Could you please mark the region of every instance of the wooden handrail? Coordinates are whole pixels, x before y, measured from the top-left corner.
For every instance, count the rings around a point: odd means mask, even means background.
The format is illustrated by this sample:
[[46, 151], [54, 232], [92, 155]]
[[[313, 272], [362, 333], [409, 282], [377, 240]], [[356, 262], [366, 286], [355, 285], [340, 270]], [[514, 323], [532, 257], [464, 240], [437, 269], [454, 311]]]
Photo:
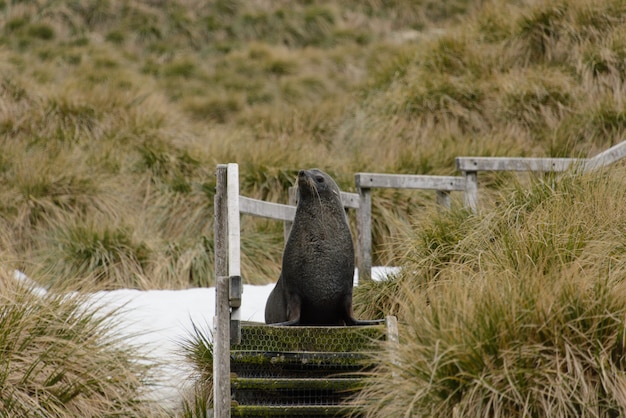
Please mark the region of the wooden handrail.
[[580, 159], [566, 158], [532, 158], [510, 157], [456, 157], [456, 168], [460, 171], [536, 171], [540, 172], [559, 171], [565, 171], [574, 163], [582, 161]]
[[591, 158], [533, 158], [511, 157], [459, 157], [455, 159], [457, 169], [462, 172], [465, 179], [465, 205], [476, 212], [478, 203], [478, 190], [477, 175], [479, 171], [505, 171], [560, 172], [579, 166], [585, 172], [590, 171], [613, 164], [626, 156], [626, 141], [623, 141]]
[[584, 165], [584, 171], [592, 171], [596, 169], [610, 165], [620, 160], [626, 156], [626, 141], [623, 141], [608, 149], [587, 160]]
[[272, 219], [286, 221], [293, 221], [296, 209], [295, 206], [268, 202], [239, 195], [239, 209], [241, 213]]
[[464, 191], [464, 183], [462, 177], [446, 176], [414, 175], [402, 174], [358, 173], [356, 173], [355, 178], [356, 188], [390, 188], [413, 189], [449, 191]]

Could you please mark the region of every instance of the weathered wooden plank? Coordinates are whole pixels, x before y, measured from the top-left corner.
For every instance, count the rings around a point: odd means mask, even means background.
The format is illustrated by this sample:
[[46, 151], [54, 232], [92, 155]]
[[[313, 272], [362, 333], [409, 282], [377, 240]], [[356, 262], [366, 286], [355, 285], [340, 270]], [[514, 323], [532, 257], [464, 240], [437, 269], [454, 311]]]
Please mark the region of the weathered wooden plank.
[[464, 171], [465, 182], [464, 205], [465, 207], [470, 209], [472, 212], [476, 213], [478, 204], [478, 192], [477, 171]]
[[589, 159], [563, 158], [534, 158], [512, 157], [459, 157], [455, 158], [457, 170], [462, 171], [541, 171], [545, 172], [550, 171], [565, 171], [574, 164], [582, 164], [586, 170], [609, 165], [621, 159], [626, 157], [626, 141], [623, 141]]
[[214, 277], [223, 276], [228, 276], [228, 260], [227, 237], [228, 233], [227, 214], [226, 188], [227, 180], [226, 174], [227, 172], [227, 165], [218, 165], [216, 172], [216, 192], [214, 198], [214, 234], [215, 246]]
[[231, 414], [230, 377], [230, 319], [229, 304], [228, 300], [229, 296], [229, 282], [230, 278], [226, 276], [220, 276], [216, 278], [216, 308], [215, 315], [213, 352], [214, 356], [213, 362], [214, 400], [214, 417], [219, 418], [229, 418]]
[[584, 165], [584, 171], [589, 171], [610, 165], [625, 157], [626, 157], [626, 141], [623, 141], [606, 150], [587, 160]]
[[240, 265], [240, 220], [239, 197], [239, 188], [238, 165], [237, 163], [228, 164], [227, 179], [227, 193], [228, 215], [228, 250], [229, 254], [228, 267], [228, 276], [241, 276]]
[[437, 190], [436, 198], [436, 202], [438, 205], [443, 207], [447, 209], [450, 209], [451, 205], [450, 197], [450, 193], [449, 191], [445, 191]]
[[356, 173], [355, 178], [357, 187], [366, 188], [391, 188], [414, 189], [449, 191], [462, 191], [465, 187], [465, 183], [463, 177], [447, 176], [415, 175], [397, 174], [362, 173]]
[[228, 238], [227, 175], [227, 165], [218, 165], [216, 173], [216, 193], [214, 199], [214, 215], [215, 219], [214, 226], [215, 254], [215, 284], [216, 290], [214, 328], [214, 360], [213, 364], [214, 398], [214, 416], [218, 418], [225, 418], [230, 416], [230, 333], [228, 295]]
[[[241, 213], [278, 220], [287, 221], [293, 221], [295, 214], [296, 208], [295, 206], [269, 202], [264, 201], [243, 196], [239, 196], [239, 209]], [[344, 207], [354, 208], [358, 208], [358, 194], [341, 192], [341, 196]]]
[[[227, 174], [228, 166], [224, 164], [217, 165], [214, 205], [215, 267], [215, 317], [213, 321], [213, 392], [215, 417], [220, 418], [230, 417], [230, 361], [228, 361], [230, 354], [230, 337], [229, 332], [226, 328], [229, 322], [230, 312], [228, 312], [228, 289], [224, 287], [224, 278], [228, 273], [228, 223], [226, 193]], [[226, 320], [223, 315], [227, 315]]]
[[293, 221], [296, 209], [294, 206], [268, 202], [243, 196], [239, 196], [239, 208], [240, 212], [256, 216], [279, 220], [286, 221]]
[[[228, 275], [231, 277], [241, 277], [240, 255], [241, 251], [240, 238], [240, 220], [239, 197], [239, 185], [238, 164], [232, 163], [228, 165], [227, 177], [228, 181], [227, 188], [228, 216], [228, 251], [229, 255], [228, 262]], [[239, 327], [241, 316], [241, 310], [237, 307], [230, 307], [230, 318], [229, 325], [231, 329], [229, 343], [233, 341], [233, 336], [235, 337], [234, 341], [236, 341], [240, 334]]]
[[396, 346], [399, 344], [399, 331], [398, 326], [397, 317], [392, 315], [385, 316], [385, 324], [387, 336], [386, 335], [386, 340]]
[[569, 158], [529, 158], [507, 157], [457, 157], [455, 160], [457, 169], [464, 172], [469, 171], [537, 171], [541, 172], [556, 171], [564, 171], [570, 167], [573, 163], [580, 163], [585, 160]]
[[342, 203], [344, 207], [345, 208], [349, 208], [358, 209], [359, 207], [359, 193], [340, 192]]

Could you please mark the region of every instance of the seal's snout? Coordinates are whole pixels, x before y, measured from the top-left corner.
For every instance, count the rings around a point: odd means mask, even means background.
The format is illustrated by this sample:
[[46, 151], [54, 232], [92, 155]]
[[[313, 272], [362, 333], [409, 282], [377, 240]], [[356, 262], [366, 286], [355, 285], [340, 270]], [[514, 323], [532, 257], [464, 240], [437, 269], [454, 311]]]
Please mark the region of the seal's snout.
[[314, 183], [311, 181], [310, 176], [306, 170], [300, 170], [298, 174], [297, 180], [301, 197], [305, 194], [311, 192], [315, 187]]
[[297, 180], [299, 184], [306, 184], [308, 183], [308, 179], [309, 177], [306, 170], [300, 170], [298, 174]]

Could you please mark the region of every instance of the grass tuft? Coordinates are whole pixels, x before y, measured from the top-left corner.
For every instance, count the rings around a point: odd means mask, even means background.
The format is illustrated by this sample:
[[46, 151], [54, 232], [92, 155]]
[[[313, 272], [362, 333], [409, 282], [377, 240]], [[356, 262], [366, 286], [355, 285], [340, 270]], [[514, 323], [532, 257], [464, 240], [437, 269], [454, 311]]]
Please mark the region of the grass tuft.
[[194, 380], [195, 384], [188, 394], [188, 397], [183, 400], [182, 409], [182, 416], [188, 418], [207, 418], [210, 410], [213, 404], [213, 350], [212, 337], [209, 336], [210, 331], [201, 328], [197, 325], [193, 323], [193, 330], [188, 339], [181, 343], [181, 348], [187, 361], [192, 364], [195, 375]]
[[113, 331], [115, 323], [115, 313], [99, 310], [85, 309], [86, 300], [82, 297], [50, 293], [40, 296], [5, 272], [1, 272], [0, 285], [2, 292], [2, 302], [0, 310], [0, 349], [3, 353], [0, 371], [0, 406], [4, 414], [11, 416], [84, 416], [88, 417], [105, 416], [165, 416], [164, 411], [144, 398], [145, 385], [149, 383], [149, 368], [142, 364], [133, 347], [129, 346]]
[[42, 253], [43, 263], [49, 270], [45, 272], [61, 281], [75, 279], [81, 277], [91, 277], [97, 287], [109, 288], [115, 288], [129, 284], [132, 288], [141, 287], [150, 258], [150, 249], [144, 242], [138, 241], [134, 238], [132, 230], [127, 227], [113, 228], [91, 224], [78, 224], [68, 229], [63, 228], [58, 230], [50, 238], [55, 240], [57, 250], [53, 253], [46, 251]]

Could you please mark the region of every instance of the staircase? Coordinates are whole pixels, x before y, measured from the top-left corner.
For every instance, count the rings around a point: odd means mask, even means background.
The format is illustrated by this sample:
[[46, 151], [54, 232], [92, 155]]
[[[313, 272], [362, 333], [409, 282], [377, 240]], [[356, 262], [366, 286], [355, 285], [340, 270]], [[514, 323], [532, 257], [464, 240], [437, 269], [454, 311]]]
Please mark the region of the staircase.
[[362, 373], [373, 366], [371, 353], [377, 349], [375, 341], [395, 338], [389, 335], [388, 329], [394, 330], [395, 318], [388, 318], [386, 324], [358, 327], [278, 327], [255, 323], [243, 323], [241, 330], [241, 343], [231, 347], [231, 417], [301, 417], [358, 416], [357, 406], [349, 404], [349, 399], [362, 386]]

